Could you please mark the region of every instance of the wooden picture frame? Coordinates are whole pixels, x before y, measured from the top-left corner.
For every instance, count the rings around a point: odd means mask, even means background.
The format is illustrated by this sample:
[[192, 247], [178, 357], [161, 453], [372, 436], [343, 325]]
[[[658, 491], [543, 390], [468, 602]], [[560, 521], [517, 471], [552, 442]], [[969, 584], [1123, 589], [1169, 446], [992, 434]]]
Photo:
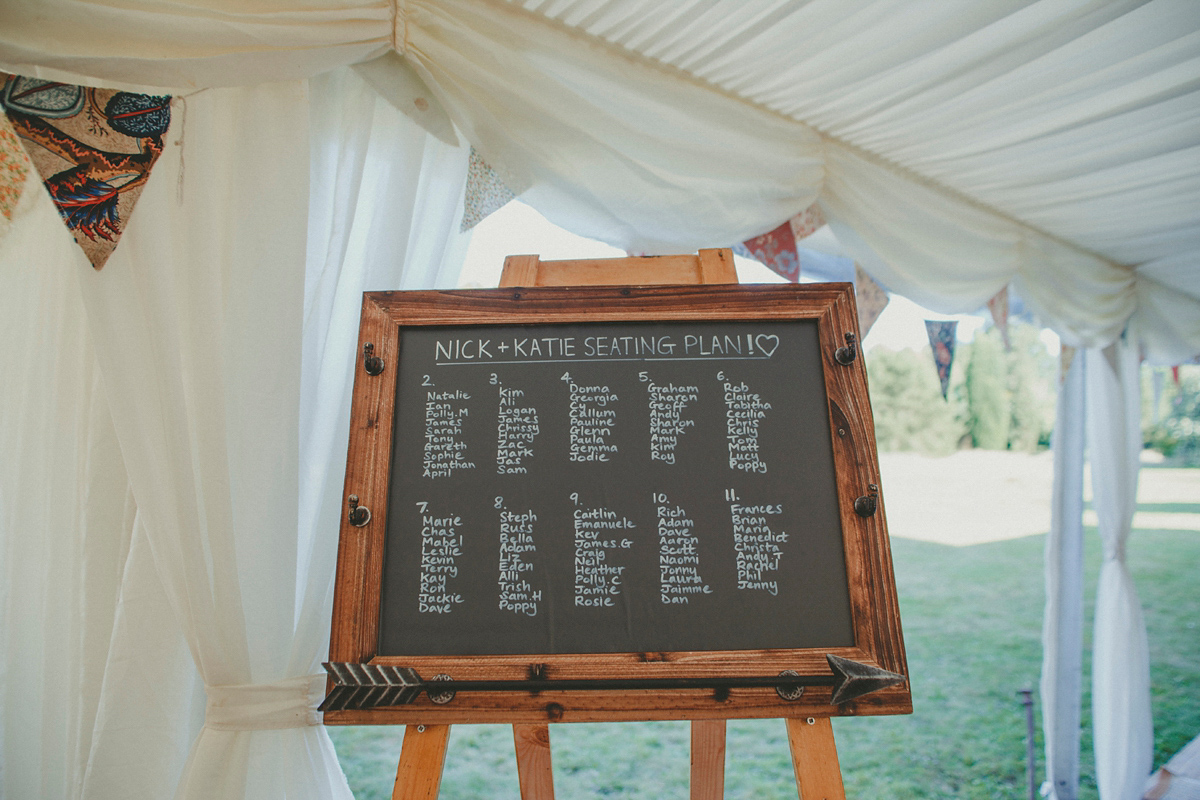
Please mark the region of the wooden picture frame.
[[[365, 293], [358, 349], [379, 362], [360, 357], [356, 370], [345, 493], [350, 513], [356, 505], [370, 510], [369, 523], [348, 512], [341, 524], [329, 662], [412, 668], [425, 680], [444, 673], [456, 681], [698, 680], [777, 675], [790, 670], [802, 676], [833, 677], [828, 655], [898, 675], [899, 681], [834, 706], [831, 685], [810, 686], [795, 700], [771, 687], [632, 689], [620, 685], [600, 690], [541, 688], [534, 691], [461, 691], [449, 703], [436, 703], [424, 692], [404, 705], [326, 710], [326, 724], [503, 723], [826, 716], [911, 713], [912, 705], [886, 523], [878, 491], [879, 469], [863, 359], [856, 354], [857, 318], [851, 284], [549, 288]], [[401, 331], [436, 327], [716, 321], [770, 322], [808, 320], [816, 324], [832, 454], [854, 644], [835, 647], [541, 654], [379, 656], [380, 604], [386, 537]]]

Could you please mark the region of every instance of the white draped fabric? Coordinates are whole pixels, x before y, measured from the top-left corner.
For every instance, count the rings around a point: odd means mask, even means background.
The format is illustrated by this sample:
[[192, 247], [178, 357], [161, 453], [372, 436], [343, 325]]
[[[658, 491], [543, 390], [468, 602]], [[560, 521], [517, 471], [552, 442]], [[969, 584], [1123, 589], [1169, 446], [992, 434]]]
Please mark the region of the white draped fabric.
[[1149, 651], [1141, 605], [1125, 559], [1135, 506], [1141, 446], [1140, 415], [1141, 387], [1137, 345], [1121, 339], [1107, 348], [1087, 350], [1087, 423], [1095, 509], [1103, 548], [1103, 561], [1098, 582], [1094, 626], [1093, 689], [1094, 738], [1097, 782], [1102, 798], [1136, 800], [1152, 767], [1153, 731], [1150, 702]]
[[[312, 81], [203, 92], [178, 105], [176, 126], [119, 249], [101, 273], [88, 266], [39, 186], [25, 195], [16, 230], [0, 244], [4, 279], [5, 362], [4, 445], [0, 508], [4, 514], [4, 594], [3, 794], [14, 797], [145, 797], [254, 797], [350, 797], [335, 756], [313, 710], [325, 687], [318, 663], [326, 648], [338, 521], [358, 313], [363, 289], [454, 285], [464, 241], [455, 234], [467, 164], [466, 151], [440, 143], [385, 103], [353, 72], [342, 69]], [[196, 693], [197, 668], [206, 688]]]
[[[1, 637], [35, 649], [4, 657], [4, 782], [56, 797], [59, 777], [108, 792], [127, 768], [149, 798], [183, 774], [182, 796], [245, 797], [293, 791], [297, 797], [345, 794], [327, 738], [310, 724], [317, 663], [325, 643], [344, 445], [355, 327], [361, 290], [438, 285], [453, 279], [465, 158], [447, 119], [525, 199], [559, 224], [629, 250], [651, 252], [725, 245], [765, 231], [817, 201], [847, 249], [881, 282], [943, 312], [973, 310], [1009, 282], [1068, 343], [1104, 348], [1124, 332], [1158, 360], [1200, 353], [1200, 91], [1200, 15], [1190, 0], [913, 4], [900, 1], [687, 0], [673, 5], [595, 0], [347, 0], [300, 2], [11, 0], [0, 7], [0, 68], [21, 74], [177, 95], [168, 143], [116, 253], [101, 272], [91, 272], [28, 196], [0, 246], [8, 282], [30, 272], [30, 254], [53, 264], [0, 300], [20, 312], [3, 322], [18, 352], [4, 354], [2, 435], [15, 444], [0, 483], [4, 570], [23, 570], [6, 597]], [[1131, 584], [1121, 558], [1137, 473], [1117, 466], [1135, 447], [1122, 438], [1136, 406], [1111, 403], [1090, 417], [1091, 441], [1123, 439], [1098, 478], [1118, 506], [1100, 517], [1112, 554], [1102, 575], [1099, 647], [1114, 648], [1134, 626]], [[30, 628], [75, 613], [55, 583], [82, 568], [100, 599], [84, 621], [72, 685], [86, 702], [70, 720], [52, 704], [48, 677], [29, 693], [14, 681], [55, 642]], [[1116, 799], [1143, 766], [1138, 751], [1106, 734], [1143, 711], [1097, 657], [1097, 738], [1105, 800]], [[143, 729], [148, 758], [133, 766], [139, 703], [155, 712]], [[74, 271], [88, 313], [85, 331], [70, 292], [53, 291]], [[17, 739], [8, 721], [42, 715], [37, 735]], [[1086, 394], [1115, 398], [1089, 363]], [[67, 530], [54, 543], [30, 544], [24, 530]], [[180, 754], [202, 714], [207, 721], [184, 768]], [[50, 502], [54, 513], [37, 518], [22, 496]], [[53, 358], [54, 374], [37, 372], [36, 347]], [[105, 571], [85, 555], [93, 545], [111, 556]], [[208, 689], [198, 705], [193, 669]]]
[[1045, 740], [1046, 786], [1050, 800], [1076, 800], [1080, 773], [1080, 738], [1084, 612], [1083, 565], [1084, 536], [1082, 523], [1085, 435], [1085, 408], [1084, 395], [1086, 360], [1077, 353], [1060, 385], [1053, 438], [1054, 472], [1050, 531], [1046, 541], [1044, 565], [1046, 596], [1042, 642], [1044, 654], [1040, 693]]
[[[1151, 356], [1166, 360], [1200, 352], [1200, 328], [1176, 320], [1200, 317], [1200, 233], [1195, 222], [1200, 186], [1196, 140], [1199, 16], [1187, 1], [968, 3], [919, 12], [900, 0], [864, 3], [688, 2], [668, 10], [595, 0], [511, 3], [498, 0], [406, 0], [325, 4], [318, 9], [288, 0], [240, 11], [222, 3], [159, 3], [149, 8], [47, 0], [9, 4], [0, 31], [0, 65], [17, 72], [71, 80], [187, 88], [317, 75], [335, 63], [373, 62], [371, 81], [387, 84], [388, 60], [374, 60], [394, 46], [420, 74], [450, 117], [513, 189], [554, 221], [627, 250], [649, 252], [726, 244], [766, 231], [819, 198], [829, 217], [863, 238], [862, 259], [886, 265], [880, 280], [944, 312], [972, 310], [1010, 281], [1069, 343], [1105, 346], [1133, 319], [1147, 330]], [[396, 85], [412, 83], [393, 62]], [[1162, 270], [1184, 275], [1174, 283], [1161, 279]]]
[[[167, 597], [208, 693], [209, 713], [180, 779], [178, 797], [264, 796], [327, 797], [348, 794], [332, 748], [310, 709], [323, 688], [319, 674], [321, 602], [329, 587], [329, 543], [299, 536], [299, 397], [309, 142], [303, 82], [203, 92], [192, 97], [172, 135], [185, 145], [167, 147], [118, 251], [102, 271], [76, 269], [138, 515]], [[273, 694], [271, 727], [263, 729], [263, 693]], [[325, 569], [299, 570], [316, 557], [324, 550]]]
[[82, 256], [33, 180], [16, 211], [12, 233], [0, 242], [0, 427], [0, 577], [0, 726], [0, 796], [34, 798], [68, 796], [83, 779], [83, 766], [93, 743], [91, 721], [100, 702], [109, 634], [113, 628], [122, 573], [133, 529], [134, 506], [71, 267]]

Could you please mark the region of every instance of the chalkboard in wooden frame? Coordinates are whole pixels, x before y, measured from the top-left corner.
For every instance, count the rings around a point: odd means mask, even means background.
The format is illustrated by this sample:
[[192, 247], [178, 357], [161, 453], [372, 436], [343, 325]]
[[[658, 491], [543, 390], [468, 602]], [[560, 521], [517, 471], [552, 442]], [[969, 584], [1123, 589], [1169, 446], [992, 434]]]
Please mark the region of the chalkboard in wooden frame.
[[[455, 681], [536, 681], [534, 690], [461, 691], [444, 704], [421, 692], [407, 704], [327, 710], [330, 724], [466, 723], [784, 717], [910, 713], [912, 697], [906, 680], [834, 705], [829, 685], [808, 686], [798, 698], [768, 686], [644, 689], [635, 685], [770, 676], [790, 671], [828, 683], [831, 655], [908, 678], [864, 370], [854, 343], [858, 330], [851, 284], [543, 288], [369, 293], [364, 296], [357, 365], [345, 490], [349, 510], [341, 525], [329, 661], [413, 669], [424, 680], [443, 674]], [[613, 688], [558, 688], [554, 681], [610, 681]]]

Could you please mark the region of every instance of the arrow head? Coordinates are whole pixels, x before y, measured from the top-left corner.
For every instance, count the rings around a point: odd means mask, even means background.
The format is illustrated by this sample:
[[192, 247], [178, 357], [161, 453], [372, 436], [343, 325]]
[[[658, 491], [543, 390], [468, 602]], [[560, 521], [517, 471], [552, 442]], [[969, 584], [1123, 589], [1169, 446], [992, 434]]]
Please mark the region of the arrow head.
[[835, 705], [847, 702], [883, 688], [905, 682], [906, 676], [877, 667], [857, 662], [830, 654], [826, 654], [827, 661], [836, 678], [830, 703]]

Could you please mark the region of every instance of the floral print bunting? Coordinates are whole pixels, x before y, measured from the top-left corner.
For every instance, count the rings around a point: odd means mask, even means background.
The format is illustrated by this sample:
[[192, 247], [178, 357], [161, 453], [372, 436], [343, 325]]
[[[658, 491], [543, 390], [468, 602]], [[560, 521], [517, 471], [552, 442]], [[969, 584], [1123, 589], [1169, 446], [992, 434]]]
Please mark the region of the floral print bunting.
[[992, 318], [995, 324], [1000, 331], [1006, 351], [1011, 350], [1008, 327], [1009, 309], [1009, 291], [1007, 286], [988, 301], [987, 305], [991, 313]]
[[21, 195], [22, 189], [30, 168], [29, 158], [22, 147], [15, 131], [4, 115], [0, 115], [0, 218], [4, 218], [0, 225], [11, 221]]
[[470, 151], [468, 170], [464, 201], [464, 213], [460, 227], [460, 233], [470, 230], [485, 218], [515, 199], [515, 195], [504, 183], [499, 176], [482, 158], [473, 146]]
[[789, 220], [793, 235], [795, 240], [801, 240], [811, 235], [827, 223], [818, 204], [814, 203], [809, 208]]
[[739, 254], [757, 260], [792, 283], [799, 282], [800, 266], [795, 240], [789, 220], [769, 232], [745, 241], [733, 249]]
[[116, 246], [153, 167], [163, 149], [163, 138], [171, 122], [170, 96], [156, 96], [80, 86], [20, 76], [0, 75], [4, 80], [0, 103], [69, 230], [95, 269], [100, 270]]
[[926, 320], [925, 323], [940, 383], [943, 398], [947, 400], [951, 368], [954, 357], [957, 321], [934, 321]]
[[860, 336], [864, 340], [875, 322], [891, 300], [885, 290], [855, 262], [855, 287]]

